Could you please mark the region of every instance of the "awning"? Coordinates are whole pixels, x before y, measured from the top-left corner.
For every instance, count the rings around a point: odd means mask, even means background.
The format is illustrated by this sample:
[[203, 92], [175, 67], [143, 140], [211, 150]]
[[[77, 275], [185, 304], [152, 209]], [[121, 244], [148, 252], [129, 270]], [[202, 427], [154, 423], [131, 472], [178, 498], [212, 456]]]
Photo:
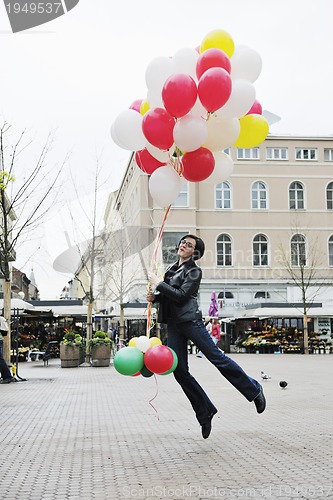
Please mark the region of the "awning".
[[41, 312], [52, 312], [54, 317], [55, 316], [87, 316], [88, 310], [88, 306], [82, 305], [69, 306], [64, 303], [56, 306], [40, 306], [36, 307], [37, 310]]
[[[304, 313], [300, 308], [290, 307], [280, 307], [272, 308], [266, 307], [268, 308], [258, 308], [248, 309], [235, 314], [236, 319], [242, 319], [253, 318], [262, 319], [278, 317], [279, 318], [299, 318], [303, 317]], [[324, 316], [333, 317], [333, 308], [324, 308], [318, 307], [312, 308], [310, 307], [307, 312], [308, 317], [320, 317]]]
[[[143, 320], [147, 318], [147, 307], [143, 308], [127, 308], [127, 306], [124, 310], [124, 319], [143, 319]], [[114, 316], [113, 319], [118, 320], [120, 319], [119, 311], [116, 311]], [[156, 314], [156, 308], [152, 308], [152, 311], [151, 311], [153, 315]], [[96, 316], [98, 317], [98, 313]]]
[[[31, 304], [30, 303], [18, 298], [11, 298], [11, 312], [15, 309], [21, 311], [31, 311], [35, 310], [35, 307]], [[4, 305], [4, 300], [0, 298], [0, 309], [3, 309]]]

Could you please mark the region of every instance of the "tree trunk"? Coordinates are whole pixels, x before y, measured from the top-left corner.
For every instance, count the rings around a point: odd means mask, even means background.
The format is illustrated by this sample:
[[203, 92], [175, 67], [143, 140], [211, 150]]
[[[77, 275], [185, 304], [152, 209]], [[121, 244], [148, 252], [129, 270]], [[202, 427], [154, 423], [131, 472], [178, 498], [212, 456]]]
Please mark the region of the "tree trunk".
[[3, 287], [4, 303], [4, 316], [7, 321], [8, 327], [8, 334], [4, 337], [3, 356], [8, 365], [11, 361], [11, 302], [11, 281], [4, 281]]
[[87, 311], [87, 325], [86, 344], [86, 362], [89, 362], [89, 358], [90, 354], [88, 344], [89, 346], [89, 340], [92, 339], [93, 322], [92, 319], [93, 302], [89, 302], [88, 304]]
[[124, 321], [125, 323], [124, 314], [124, 308], [122, 304], [120, 304], [120, 313], [119, 330], [119, 337], [122, 341], [123, 340], [125, 339], [125, 334]]
[[308, 334], [308, 317], [306, 312], [305, 311], [303, 318], [303, 336], [304, 350], [304, 354], [309, 354]]

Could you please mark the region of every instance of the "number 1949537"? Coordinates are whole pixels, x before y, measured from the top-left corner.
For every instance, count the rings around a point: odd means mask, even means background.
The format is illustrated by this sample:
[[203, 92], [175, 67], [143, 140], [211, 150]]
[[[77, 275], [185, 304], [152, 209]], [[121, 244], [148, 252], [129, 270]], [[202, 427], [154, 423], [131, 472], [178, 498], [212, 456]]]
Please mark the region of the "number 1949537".
[[17, 2], [12, 4], [10, 3], [6, 4], [6, 8], [9, 14], [12, 13], [17, 14], [21, 13], [34, 14], [36, 13], [41, 14], [47, 13], [48, 14], [57, 14], [60, 9], [64, 9], [61, 2], [56, 3], [46, 2], [33, 2], [19, 3]]

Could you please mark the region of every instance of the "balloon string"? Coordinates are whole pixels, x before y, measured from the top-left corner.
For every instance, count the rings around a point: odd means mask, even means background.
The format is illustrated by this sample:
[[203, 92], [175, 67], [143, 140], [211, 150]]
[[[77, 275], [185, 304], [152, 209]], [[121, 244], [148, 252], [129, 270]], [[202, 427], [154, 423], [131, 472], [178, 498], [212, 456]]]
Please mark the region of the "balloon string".
[[[170, 212], [171, 206], [170, 204], [166, 209], [163, 218], [161, 226], [158, 233], [152, 258], [151, 267], [152, 273], [157, 267], [157, 255], [160, 243], [162, 239], [164, 232], [165, 225]], [[149, 302], [147, 308], [147, 325], [146, 336], [148, 337], [150, 336], [150, 332], [153, 326], [152, 315], [152, 302]], [[147, 292], [151, 292], [151, 285], [152, 284], [148, 283]]]
[[152, 403], [153, 400], [157, 397], [158, 393], [158, 385], [157, 378], [155, 374], [153, 374], [155, 379], [156, 388], [156, 392], [153, 398], [149, 400], [149, 404], [153, 409], [155, 412], [157, 416], [158, 421], [160, 421], [160, 418], [158, 412]]

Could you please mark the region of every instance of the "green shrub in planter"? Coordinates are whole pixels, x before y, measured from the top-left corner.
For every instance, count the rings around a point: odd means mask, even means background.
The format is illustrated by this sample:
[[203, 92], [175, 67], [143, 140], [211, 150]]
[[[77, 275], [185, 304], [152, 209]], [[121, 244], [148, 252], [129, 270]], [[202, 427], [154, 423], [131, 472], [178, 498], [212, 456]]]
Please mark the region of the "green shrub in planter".
[[113, 344], [112, 340], [108, 337], [106, 333], [100, 330], [99, 330], [94, 333], [94, 334], [93, 338], [88, 341], [88, 345], [90, 350], [95, 346], [102, 345], [109, 345], [112, 349], [112, 344]]

